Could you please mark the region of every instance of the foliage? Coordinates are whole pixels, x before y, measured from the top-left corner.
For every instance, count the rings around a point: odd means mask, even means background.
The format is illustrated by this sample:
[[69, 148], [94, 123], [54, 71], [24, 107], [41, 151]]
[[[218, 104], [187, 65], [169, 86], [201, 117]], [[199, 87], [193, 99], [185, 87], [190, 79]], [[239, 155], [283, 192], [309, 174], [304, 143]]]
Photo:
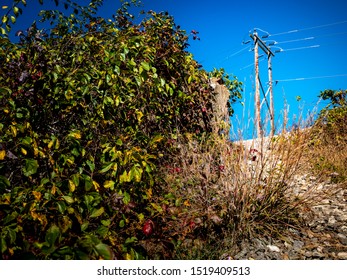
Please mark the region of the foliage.
[[[174, 22], [173, 18], [166, 13], [149, 12], [139, 24], [135, 24], [132, 16], [127, 11], [128, 2], [124, 4], [112, 21], [94, 16], [94, 7], [67, 16], [58, 11], [42, 11], [42, 21], [48, 20], [53, 24], [49, 33], [39, 30], [34, 23], [26, 32], [19, 31], [20, 44], [11, 43], [4, 35], [1, 39], [0, 58], [0, 183], [0, 248], [2, 258], [67, 259], [109, 259], [113, 258], [138, 259], [148, 257], [150, 250], [147, 240], [161, 238], [166, 249], [186, 235], [176, 229], [177, 224], [182, 223], [180, 212], [166, 212], [184, 202], [164, 187], [159, 170], [167, 161], [172, 147], [168, 144], [178, 133], [192, 134], [198, 136], [210, 132], [211, 98], [212, 92], [208, 85], [208, 74], [201, 69], [190, 53], [186, 52], [188, 36]], [[233, 102], [239, 97], [240, 85], [236, 80], [230, 87]], [[11, 8], [15, 12], [18, 2]]]
[[346, 106], [347, 104], [347, 91], [345, 90], [338, 90], [340, 91], [334, 90], [325, 90], [320, 93], [319, 97], [323, 99], [324, 100], [330, 100], [330, 104], [328, 104], [334, 106], [332, 107], [341, 106]]
[[346, 168], [347, 164], [347, 116], [346, 90], [334, 91], [336, 90], [324, 90], [319, 96], [325, 100], [330, 100], [330, 102], [326, 108], [321, 111], [312, 129], [311, 153], [315, 154], [312, 161], [315, 170], [331, 177], [334, 182], [346, 182], [347, 178], [347, 172]]
[[[28, 2], [25, 0], [14, 0], [11, 7], [7, 6], [2, 6], [2, 9], [7, 12], [1, 17], [0, 28], [0, 34], [6, 37], [12, 28], [11, 24], [12, 25], [16, 23], [18, 17], [23, 14], [23, 6], [26, 7]], [[55, 5], [63, 4], [65, 9], [66, 10], [70, 9], [76, 14], [82, 14], [87, 17], [95, 14], [97, 10], [102, 4], [104, 0], [91, 0], [88, 6], [82, 6], [75, 2], [71, 0], [54, 0]], [[37, 0], [42, 5], [44, 4], [44, 0]]]

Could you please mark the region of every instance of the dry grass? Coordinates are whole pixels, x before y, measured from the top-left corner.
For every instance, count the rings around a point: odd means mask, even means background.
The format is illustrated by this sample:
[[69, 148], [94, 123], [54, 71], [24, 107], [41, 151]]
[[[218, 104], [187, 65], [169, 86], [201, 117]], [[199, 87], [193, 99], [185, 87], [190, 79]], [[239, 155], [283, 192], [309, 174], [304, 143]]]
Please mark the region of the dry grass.
[[242, 239], [263, 236], [279, 237], [286, 234], [286, 230], [292, 227], [297, 228], [304, 226], [303, 214], [309, 212], [312, 206], [318, 203], [346, 185], [347, 148], [345, 140], [338, 149], [332, 145], [336, 142], [319, 142], [317, 136], [317, 129], [302, 129], [276, 136], [272, 139], [266, 138], [253, 141], [243, 141], [231, 142], [218, 135], [212, 135], [198, 139], [191, 135], [187, 135], [177, 138], [172, 146], [172, 156], [170, 166], [162, 169], [167, 192], [185, 201], [182, 212], [185, 220], [189, 219], [194, 221], [194, 228], [189, 235], [183, 233], [176, 247], [176, 258], [217, 258], [224, 252]]

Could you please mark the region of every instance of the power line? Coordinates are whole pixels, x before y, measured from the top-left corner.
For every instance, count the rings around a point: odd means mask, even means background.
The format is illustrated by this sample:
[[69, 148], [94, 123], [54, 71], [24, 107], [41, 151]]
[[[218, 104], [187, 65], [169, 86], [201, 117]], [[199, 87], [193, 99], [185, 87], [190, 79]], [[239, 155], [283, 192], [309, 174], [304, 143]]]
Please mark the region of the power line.
[[247, 46], [235, 52], [230, 55], [227, 56], [222, 59], [221, 59], [217, 62], [220, 63], [225, 61], [235, 56], [240, 54], [246, 50], [247, 49], [249, 49], [249, 46]]
[[275, 80], [275, 84], [279, 83], [277, 82], [282, 82], [299, 81], [305, 80], [318, 79], [329, 78], [340, 77], [347, 76], [347, 74], [337, 74], [339, 75], [335, 75], [319, 76], [311, 77], [299, 78], [285, 79], [279, 80]]
[[329, 37], [341, 35], [347, 34], [347, 32], [340, 32], [338, 33], [333, 33], [325, 34], [314, 36], [303, 38], [290, 40], [282, 41], [278, 42], [274, 40], [266, 41], [269, 46], [271, 46], [281, 44], [291, 43], [303, 41], [311, 40], [324, 37]]
[[301, 50], [303, 49], [316, 48], [320, 47], [320, 45], [314, 45], [310, 46], [300, 47], [294, 48], [286, 49], [282, 49], [278, 52], [292, 51]]
[[269, 32], [267, 37], [262, 37], [264, 38], [282, 35], [293, 33], [296, 33], [302, 31], [316, 29], [331, 26], [347, 23], [347, 20], [343, 20], [345, 21], [341, 21], [327, 24], [321, 25], [310, 27], [300, 29], [296, 29], [284, 32], [277, 33], [273, 34], [269, 34]]
[[[247, 65], [239, 69], [242, 70], [255, 65], [254, 61], [253, 63]], [[261, 59], [257, 62], [260, 62], [266, 59], [264, 58]]]
[[276, 42], [278, 41], [271, 41], [267, 44], [270, 46], [280, 44], [282, 44], [296, 42], [310, 40], [315, 39], [315, 37], [308, 37], [306, 38], [296, 39], [284, 41]]
[[245, 46], [247, 47], [240, 49], [242, 50], [239, 50], [232, 54], [226, 57], [225, 60], [226, 60], [234, 56], [235, 56], [240, 53], [247, 49], [249, 49], [249, 46]]

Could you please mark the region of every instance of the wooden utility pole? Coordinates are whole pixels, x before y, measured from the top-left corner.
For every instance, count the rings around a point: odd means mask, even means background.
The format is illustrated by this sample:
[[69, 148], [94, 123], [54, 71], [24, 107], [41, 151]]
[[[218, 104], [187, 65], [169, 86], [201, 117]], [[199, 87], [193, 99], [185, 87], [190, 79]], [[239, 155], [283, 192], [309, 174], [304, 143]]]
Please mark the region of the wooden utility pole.
[[272, 77], [272, 67], [271, 58], [271, 54], [268, 54], [268, 73], [269, 85], [270, 103], [270, 123], [271, 127], [270, 134], [270, 138], [272, 138], [273, 137], [275, 132], [274, 115], [274, 103], [273, 96]]
[[254, 32], [254, 42], [255, 48], [254, 46], [255, 62], [255, 83], [256, 87], [255, 92], [255, 119], [257, 130], [257, 137], [262, 139], [263, 135], [263, 131], [261, 123], [260, 104], [260, 91], [259, 86], [260, 88], [259, 81], [259, 64], [258, 57], [259, 59], [258, 51], [258, 47], [259, 43], [258, 39], [257, 32]]
[[[274, 56], [273, 52], [270, 49], [258, 36], [257, 32], [255, 30], [254, 33], [249, 35], [254, 40], [255, 66], [255, 83], [256, 87], [255, 92], [255, 115], [256, 121], [255, 119], [257, 130], [257, 137], [260, 138], [264, 136], [264, 132], [262, 128], [261, 117], [260, 91], [259, 86], [260, 88], [259, 75], [259, 60], [258, 47], [260, 47], [266, 54], [268, 58], [268, 66], [269, 84], [270, 102], [270, 106], [269, 110], [271, 122], [270, 121], [271, 126], [271, 130], [270, 135], [272, 137], [275, 131], [274, 122], [274, 109], [273, 100], [272, 77], [272, 73], [271, 56]], [[266, 99], [266, 96], [263, 97]]]

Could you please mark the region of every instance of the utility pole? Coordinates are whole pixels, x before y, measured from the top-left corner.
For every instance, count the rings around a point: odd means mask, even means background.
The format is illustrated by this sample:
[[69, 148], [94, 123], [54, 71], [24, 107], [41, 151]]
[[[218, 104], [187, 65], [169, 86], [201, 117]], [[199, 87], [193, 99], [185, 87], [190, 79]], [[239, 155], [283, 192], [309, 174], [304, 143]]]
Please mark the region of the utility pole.
[[259, 75], [259, 64], [258, 57], [259, 59], [258, 51], [258, 47], [259, 43], [258, 38], [256, 30], [253, 35], [255, 37], [253, 38], [255, 47], [254, 46], [255, 62], [255, 83], [256, 87], [255, 94], [255, 119], [257, 130], [257, 137], [262, 139], [263, 135], [263, 131], [261, 123], [260, 104]]
[[[270, 49], [259, 37], [256, 31], [249, 35], [254, 40], [255, 68], [255, 83], [256, 87], [255, 94], [255, 113], [257, 132], [257, 137], [261, 139], [264, 135], [264, 133], [261, 122], [261, 113], [260, 94], [259, 69], [259, 61], [258, 46], [264, 51], [268, 58], [268, 70], [269, 82], [270, 102], [270, 106], [269, 110], [271, 122], [270, 121], [271, 126], [271, 130], [270, 134], [271, 138], [274, 134], [275, 129], [274, 126], [274, 111], [273, 100], [272, 77], [272, 73], [271, 56], [274, 56], [273, 52]], [[266, 99], [266, 96], [263, 97]]]
[[269, 85], [270, 103], [270, 123], [271, 127], [270, 134], [270, 138], [273, 138], [275, 132], [274, 115], [274, 103], [273, 96], [272, 77], [272, 67], [271, 58], [271, 54], [268, 54], [268, 73]]

